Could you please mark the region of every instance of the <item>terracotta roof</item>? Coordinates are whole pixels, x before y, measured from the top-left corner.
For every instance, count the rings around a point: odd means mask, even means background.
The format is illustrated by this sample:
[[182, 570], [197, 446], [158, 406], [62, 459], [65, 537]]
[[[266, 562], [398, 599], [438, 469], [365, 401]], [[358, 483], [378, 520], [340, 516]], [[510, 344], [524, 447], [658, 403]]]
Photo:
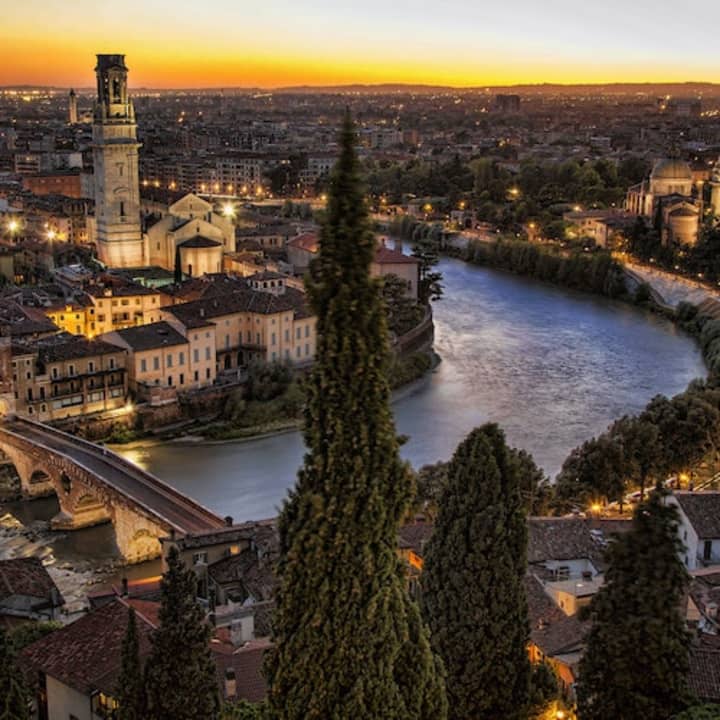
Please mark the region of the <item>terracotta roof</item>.
[[194, 327], [198, 321], [244, 312], [248, 312], [260, 314], [272, 314], [290, 311], [294, 311], [304, 317], [307, 311], [305, 294], [295, 288], [287, 287], [284, 293], [278, 295], [258, 290], [247, 289], [213, 297], [204, 297], [198, 300], [168, 307], [163, 310], [172, 314], [187, 327]]
[[[272, 646], [268, 640], [253, 640], [230, 655], [216, 653], [215, 656], [218, 678], [223, 698], [227, 700], [245, 700], [252, 703], [258, 703], [265, 699], [267, 692], [267, 684], [262, 673], [264, 654]], [[236, 685], [236, 693], [231, 696], [227, 696], [225, 679], [228, 671], [234, 671]]]
[[541, 580], [528, 573], [525, 579], [531, 641], [540, 648], [545, 655], [551, 656], [576, 650], [582, 646], [584, 638], [590, 627], [590, 622], [581, 622], [576, 615], [568, 616], [557, 606], [545, 592]]
[[92, 357], [123, 352], [123, 348], [117, 346], [99, 339], [89, 340], [82, 336], [77, 336], [66, 334], [43, 339], [36, 341], [33, 345], [38, 351], [38, 357], [40, 361], [47, 363]]
[[19, 337], [31, 335], [47, 334], [56, 332], [60, 329], [45, 316], [43, 312], [35, 308], [23, 307], [13, 300], [3, 299], [0, 303], [0, 325], [8, 325], [10, 337]]
[[387, 248], [384, 244], [377, 247], [375, 254], [374, 262], [378, 264], [406, 264], [419, 265], [419, 261], [414, 257], [404, 254], [398, 250]]
[[221, 247], [222, 243], [200, 235], [197, 235], [179, 244], [179, 247], [186, 248], [206, 248]]
[[135, 352], [187, 344], [187, 339], [168, 323], [164, 321], [157, 322], [116, 331], [117, 333], [130, 347]]
[[318, 252], [319, 248], [319, 239], [317, 233], [304, 233], [291, 239], [287, 243], [288, 247], [292, 247], [314, 253]]
[[690, 654], [690, 671], [688, 677], [688, 683], [691, 691], [702, 701], [720, 703], [720, 650], [710, 650], [699, 647], [693, 647]]
[[20, 595], [43, 599], [57, 607], [64, 603], [56, 585], [39, 558], [35, 557], [22, 558], [10, 559], [0, 561], [0, 603], [10, 597]]
[[[23, 650], [21, 657], [32, 670], [41, 671], [84, 694], [100, 691], [112, 694], [120, 667], [122, 642], [125, 635], [128, 618], [128, 603], [122, 600], [117, 600], [90, 613], [37, 641]], [[150, 637], [154, 626], [144, 612], [137, 612], [137, 625], [141, 656], [147, 656], [151, 647]]]
[[720, 538], [720, 492], [675, 492], [674, 496], [696, 532], [700, 539], [709, 539]]
[[533, 517], [528, 520], [528, 563], [539, 563], [551, 560], [564, 560], [586, 558], [593, 560], [596, 565], [601, 563], [608, 540], [616, 533], [628, 531], [631, 527], [631, 520], [596, 520], [571, 517], [567, 518]]
[[399, 531], [399, 544], [401, 548], [409, 548], [419, 556], [422, 557], [424, 553], [424, 546], [430, 538], [433, 532], [434, 527], [432, 523], [424, 522], [417, 522], [401, 527]]

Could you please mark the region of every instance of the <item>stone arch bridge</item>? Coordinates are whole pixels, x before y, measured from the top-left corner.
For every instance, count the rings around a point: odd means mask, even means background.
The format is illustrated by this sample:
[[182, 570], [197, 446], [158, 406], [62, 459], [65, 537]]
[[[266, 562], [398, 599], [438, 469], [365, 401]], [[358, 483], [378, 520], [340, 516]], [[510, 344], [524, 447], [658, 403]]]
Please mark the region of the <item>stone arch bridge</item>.
[[13, 419], [0, 422], [0, 448], [14, 464], [20, 477], [23, 493], [27, 498], [56, 493], [61, 510], [51, 523], [56, 529], [77, 529], [109, 521], [113, 522], [118, 547], [124, 559], [133, 564], [160, 555], [159, 537], [213, 530], [226, 524], [223, 519], [112, 451], [42, 424], [20, 419]]

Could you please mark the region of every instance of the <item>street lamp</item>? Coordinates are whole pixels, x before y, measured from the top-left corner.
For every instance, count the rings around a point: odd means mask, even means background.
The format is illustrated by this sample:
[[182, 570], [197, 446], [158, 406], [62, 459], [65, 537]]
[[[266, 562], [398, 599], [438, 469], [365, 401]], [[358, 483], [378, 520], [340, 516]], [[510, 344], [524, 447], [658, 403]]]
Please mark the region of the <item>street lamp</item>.
[[235, 208], [232, 203], [225, 203], [222, 208], [222, 214], [227, 218], [232, 218], [236, 215]]

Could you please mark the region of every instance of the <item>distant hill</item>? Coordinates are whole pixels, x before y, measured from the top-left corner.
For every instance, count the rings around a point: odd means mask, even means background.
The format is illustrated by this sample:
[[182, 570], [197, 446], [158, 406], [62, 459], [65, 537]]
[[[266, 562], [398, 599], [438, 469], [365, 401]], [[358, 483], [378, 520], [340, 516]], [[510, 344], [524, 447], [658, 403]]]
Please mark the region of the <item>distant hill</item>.
[[[217, 94], [222, 90], [227, 93], [326, 94], [358, 94], [362, 95], [397, 94], [445, 94], [449, 93], [466, 94], [486, 94], [509, 93], [524, 95], [566, 95], [589, 94], [629, 95], [633, 94], [655, 96], [669, 95], [682, 97], [693, 96], [720, 96], [720, 84], [705, 82], [669, 83], [616, 83], [594, 84], [530, 84], [494, 86], [459, 87], [434, 85], [394, 83], [315, 86], [307, 85], [272, 88], [233, 87], [215, 88], [185, 88], [159, 89], [144, 87], [131, 87], [132, 92], [152, 92], [167, 93], [188, 92], [204, 94]], [[51, 86], [16, 85], [12, 86], [0, 86], [0, 91], [30, 92], [35, 91], [67, 92], [70, 88]], [[76, 93], [94, 93], [94, 87], [75, 87]]]

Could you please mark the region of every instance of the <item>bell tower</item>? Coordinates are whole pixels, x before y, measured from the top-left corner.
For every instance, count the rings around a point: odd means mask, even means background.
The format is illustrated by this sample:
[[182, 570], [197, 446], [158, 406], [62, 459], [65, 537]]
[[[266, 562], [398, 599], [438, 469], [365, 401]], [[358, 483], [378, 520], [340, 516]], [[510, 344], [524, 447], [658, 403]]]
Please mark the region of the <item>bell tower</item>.
[[144, 246], [141, 229], [139, 188], [137, 127], [133, 105], [127, 94], [127, 70], [124, 55], [116, 54], [109, 55], [99, 54], [95, 70], [97, 79], [97, 100], [94, 111], [93, 141], [95, 215], [95, 237], [99, 259], [110, 267], [138, 267], [145, 265]]

